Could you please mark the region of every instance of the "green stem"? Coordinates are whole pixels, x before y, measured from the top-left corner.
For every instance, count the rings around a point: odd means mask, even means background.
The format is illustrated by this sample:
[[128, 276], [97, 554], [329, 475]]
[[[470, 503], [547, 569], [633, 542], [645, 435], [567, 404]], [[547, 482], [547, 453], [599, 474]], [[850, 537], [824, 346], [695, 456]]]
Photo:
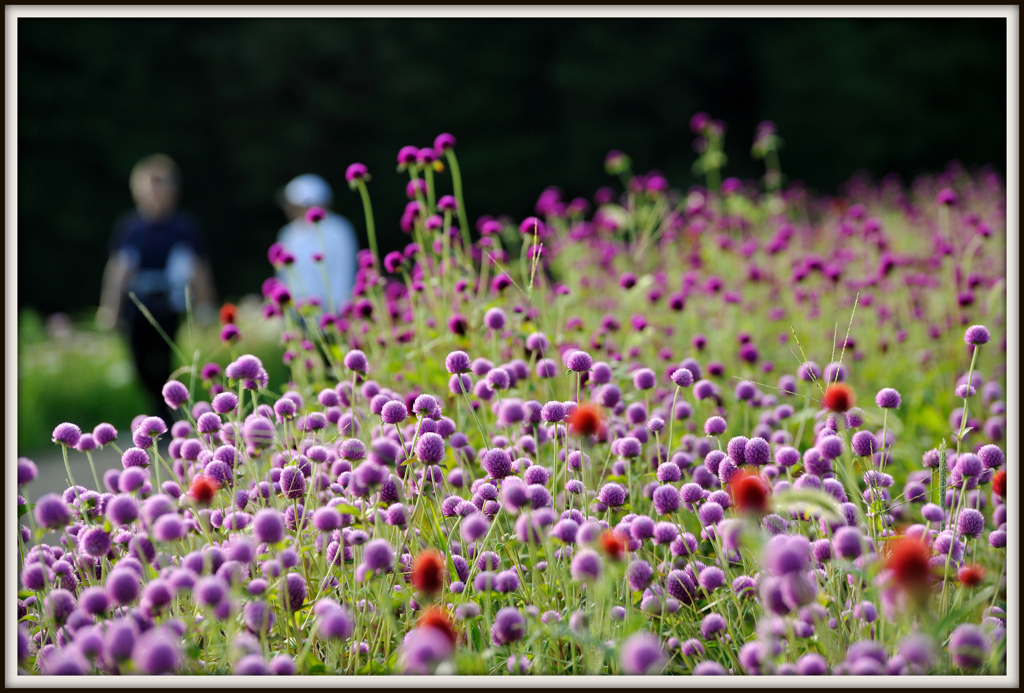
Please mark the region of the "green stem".
[[375, 269], [379, 272], [379, 261], [373, 214], [367, 187], [365, 183], [362, 179], [358, 179], [357, 183], [362, 201], [366, 220], [368, 240], [373, 257]]

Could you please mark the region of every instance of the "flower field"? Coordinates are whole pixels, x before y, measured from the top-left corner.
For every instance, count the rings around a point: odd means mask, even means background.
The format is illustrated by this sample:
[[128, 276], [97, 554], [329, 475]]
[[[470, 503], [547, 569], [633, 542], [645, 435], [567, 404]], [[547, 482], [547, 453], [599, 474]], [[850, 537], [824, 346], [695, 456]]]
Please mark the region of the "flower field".
[[[725, 125], [699, 113], [691, 122], [703, 186], [676, 191], [660, 173], [636, 174], [626, 153], [610, 152], [604, 163], [611, 183], [588, 198], [566, 199], [557, 187], [540, 193], [533, 218], [468, 217], [454, 136], [398, 152], [398, 170], [410, 200], [399, 221], [410, 242], [404, 250], [379, 254], [370, 193], [384, 175], [353, 163], [346, 178], [363, 203], [370, 250], [362, 251], [353, 299], [299, 302], [277, 277], [265, 281], [259, 329], [278, 333], [290, 379], [274, 382], [262, 361], [244, 348], [251, 325], [225, 310], [221, 345], [176, 372], [163, 390], [174, 421], [140, 412], [132, 421], [54, 421], [52, 439], [67, 459], [104, 447], [116, 448], [124, 468], [73, 480], [64, 494], [33, 495], [34, 462], [19, 458], [18, 664], [21, 675], [193, 674], [232, 675], [893, 675], [1006, 674], [1007, 564], [1006, 189], [997, 174], [957, 167], [912, 182], [852, 180], [841, 197], [822, 198], [782, 179], [775, 128], [764, 122], [755, 135], [752, 154], [766, 163], [760, 183], [723, 178]], [[267, 271], [288, 273], [294, 258], [275, 244]]]

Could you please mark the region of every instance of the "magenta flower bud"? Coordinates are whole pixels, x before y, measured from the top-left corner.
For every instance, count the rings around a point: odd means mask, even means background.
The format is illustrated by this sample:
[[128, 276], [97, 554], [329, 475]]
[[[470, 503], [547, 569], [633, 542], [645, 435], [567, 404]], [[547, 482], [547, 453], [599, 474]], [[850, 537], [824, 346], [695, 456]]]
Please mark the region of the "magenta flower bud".
[[307, 209], [305, 215], [305, 219], [307, 223], [314, 224], [323, 220], [326, 216], [326, 212], [322, 207], [316, 206], [312, 206]]
[[456, 138], [452, 135], [448, 133], [440, 133], [435, 139], [433, 145], [434, 149], [439, 152], [446, 152], [449, 150], [453, 149], [456, 144]]
[[352, 184], [359, 180], [365, 180], [369, 178], [367, 167], [361, 163], [352, 163], [347, 167], [345, 175], [346, 181]]
[[936, 204], [944, 206], [955, 206], [958, 202], [958, 196], [956, 192], [949, 188], [943, 188], [936, 196]]
[[220, 341], [227, 343], [234, 343], [240, 340], [240, 331], [236, 325], [232, 323], [224, 325], [220, 333]]
[[416, 146], [404, 146], [398, 151], [397, 160], [400, 169], [403, 169], [408, 166], [416, 163], [419, 150]]

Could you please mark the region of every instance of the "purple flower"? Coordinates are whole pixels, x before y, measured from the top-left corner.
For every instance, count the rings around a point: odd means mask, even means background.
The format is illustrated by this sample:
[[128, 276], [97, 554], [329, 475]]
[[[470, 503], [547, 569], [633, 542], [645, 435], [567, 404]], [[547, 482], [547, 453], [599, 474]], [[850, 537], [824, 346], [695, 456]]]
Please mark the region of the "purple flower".
[[624, 674], [631, 675], [658, 674], [667, 661], [658, 638], [653, 634], [645, 632], [638, 632], [631, 635], [623, 642], [620, 652], [620, 665]]
[[93, 435], [97, 444], [102, 447], [117, 440], [118, 434], [117, 430], [110, 423], [101, 423], [94, 428]]
[[434, 673], [436, 666], [448, 657], [452, 650], [452, 643], [448, 635], [439, 628], [427, 625], [415, 628], [409, 631], [402, 645], [399, 658], [401, 667], [406, 674], [417, 675], [428, 675]]
[[997, 469], [1005, 463], [1005, 456], [1000, 447], [994, 444], [987, 444], [979, 449], [977, 453], [982, 462], [987, 469]]
[[408, 410], [402, 402], [396, 400], [392, 400], [383, 405], [381, 412], [381, 416], [384, 423], [396, 425], [408, 418], [409, 414]]
[[439, 152], [447, 152], [453, 149], [456, 144], [456, 138], [452, 135], [448, 133], [440, 133], [435, 139], [433, 145], [434, 149]]
[[612, 482], [604, 485], [600, 490], [598, 496], [598, 500], [605, 505], [612, 507], [617, 507], [621, 505], [625, 502], [626, 494], [625, 489], [619, 484]]
[[499, 448], [494, 448], [483, 454], [481, 461], [481, 465], [493, 479], [503, 479], [511, 474], [512, 462], [511, 458], [507, 452]]
[[957, 519], [957, 530], [962, 535], [971, 538], [976, 538], [984, 531], [985, 523], [985, 519], [983, 514], [974, 508], [964, 508], [960, 513]]
[[392, 568], [394, 560], [394, 553], [392, 548], [386, 539], [376, 539], [369, 542], [364, 546], [363, 551], [362, 560], [367, 569], [372, 571], [389, 572]]
[[600, 579], [603, 573], [603, 563], [597, 552], [591, 549], [583, 549], [574, 556], [571, 564], [570, 571], [575, 580], [586, 582], [594, 582]]
[[526, 633], [526, 620], [517, 608], [511, 607], [505, 607], [498, 611], [491, 629], [492, 639], [496, 645], [505, 645], [522, 639]]
[[166, 627], [156, 627], [147, 631], [136, 641], [132, 650], [132, 660], [141, 672], [150, 675], [173, 673], [181, 664], [182, 659], [181, 646], [181, 639], [176, 632]]
[[989, 342], [991, 338], [991, 334], [987, 328], [981, 325], [973, 325], [965, 330], [964, 340], [966, 344], [977, 346], [985, 344]]
[[707, 419], [704, 425], [705, 434], [711, 436], [718, 436], [725, 432], [727, 427], [727, 423], [724, 418], [717, 416], [712, 416]]
[[63, 445], [67, 447], [74, 448], [78, 443], [81, 436], [81, 430], [77, 425], [65, 422], [58, 425], [54, 430], [52, 436], [52, 441], [57, 444]]
[[346, 181], [352, 184], [356, 181], [363, 180], [368, 178], [368, 169], [363, 163], [352, 163], [347, 167], [345, 175]]
[[106, 587], [107, 591], [114, 601], [121, 605], [129, 604], [138, 598], [140, 591], [140, 580], [138, 574], [128, 568], [116, 568], [107, 576]]
[[680, 497], [675, 487], [668, 485], [662, 485], [655, 489], [652, 495], [653, 504], [657, 513], [663, 515], [668, 515], [678, 510], [680, 502]]
[[58, 627], [62, 626], [68, 619], [76, 608], [75, 600], [73, 595], [70, 591], [61, 588], [57, 588], [50, 591], [44, 600], [44, 606], [46, 614], [55, 622]]
[[252, 522], [254, 536], [260, 543], [275, 544], [281, 541], [284, 537], [285, 527], [284, 518], [278, 510], [271, 508], [267, 508], [257, 512]]
[[853, 435], [851, 442], [851, 447], [856, 455], [863, 457], [869, 457], [879, 450], [879, 442], [875, 435], [868, 431], [859, 431]]
[[633, 382], [636, 389], [641, 390], [646, 390], [653, 389], [657, 383], [657, 377], [654, 371], [648, 368], [641, 368], [634, 373]]
[[827, 661], [824, 657], [816, 653], [807, 653], [798, 659], [796, 666], [799, 674], [803, 676], [819, 676], [826, 675], [829, 669]]
[[365, 353], [360, 350], [354, 349], [346, 353], [343, 362], [346, 369], [359, 373], [366, 373], [368, 370], [368, 360]]
[[675, 384], [679, 387], [688, 387], [694, 383], [694, 375], [692, 371], [687, 368], [680, 366], [673, 371], [671, 378], [674, 384]]
[[745, 454], [745, 450], [749, 440], [743, 436], [736, 436], [731, 439], [727, 445], [727, 453], [729, 458], [738, 466], [742, 465], [746, 462]]
[[176, 409], [187, 402], [189, 398], [189, 392], [185, 385], [176, 380], [170, 380], [162, 387], [162, 395], [168, 407], [172, 409]]
[[626, 571], [628, 583], [633, 591], [642, 591], [648, 587], [654, 575], [654, 571], [650, 564], [646, 561], [641, 559], [635, 559], [629, 563]]
[[848, 560], [853, 560], [860, 556], [862, 551], [862, 536], [860, 530], [855, 527], [842, 527], [836, 531], [833, 540], [833, 548], [835, 555]]
[[724, 512], [722, 506], [712, 501], [709, 501], [700, 506], [697, 514], [699, 519], [704, 527], [712, 527], [722, 520], [724, 516]]
[[726, 620], [719, 614], [715, 613], [711, 613], [704, 617], [700, 627], [702, 636], [707, 640], [713, 639], [726, 630]]
[[953, 664], [964, 669], [974, 669], [980, 667], [984, 663], [988, 653], [988, 643], [983, 630], [977, 625], [965, 623], [958, 626], [950, 635], [948, 648]]
[[698, 663], [694, 667], [691, 673], [695, 676], [724, 676], [728, 673], [724, 666], [717, 662], [712, 660], [709, 660]]
[[72, 518], [71, 512], [68, 506], [60, 496], [51, 493], [43, 495], [37, 500], [33, 511], [36, 522], [39, 526], [51, 529], [61, 528], [71, 522]]
[[445, 452], [445, 444], [443, 438], [439, 435], [435, 433], [426, 433], [421, 435], [415, 446], [415, 451], [419, 460], [428, 464], [435, 464], [439, 462], [444, 458]]
[[587, 353], [583, 351], [576, 350], [568, 354], [566, 358], [566, 365], [569, 370], [580, 373], [588, 371], [591, 367], [593, 363], [592, 357]]
[[894, 388], [884, 388], [877, 393], [875, 400], [878, 407], [885, 409], [895, 409], [899, 407], [901, 403], [901, 396]]
[[506, 313], [501, 308], [491, 308], [484, 314], [484, 322], [487, 327], [492, 330], [498, 331], [504, 328], [507, 321]]
[[243, 621], [247, 629], [253, 633], [268, 633], [276, 621], [276, 617], [273, 610], [267, 602], [263, 601], [251, 601], [246, 603], [243, 609]]
[[746, 463], [757, 466], [762, 466], [767, 464], [771, 458], [771, 448], [768, 442], [764, 438], [756, 437], [746, 442], [743, 451], [743, 458]]

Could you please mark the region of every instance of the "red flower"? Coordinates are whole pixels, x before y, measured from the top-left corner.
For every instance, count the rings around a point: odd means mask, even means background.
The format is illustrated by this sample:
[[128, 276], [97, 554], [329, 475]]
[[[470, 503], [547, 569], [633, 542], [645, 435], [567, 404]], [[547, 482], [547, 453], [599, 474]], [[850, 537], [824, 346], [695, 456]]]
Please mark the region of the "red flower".
[[443, 632], [449, 639], [454, 646], [457, 643], [459, 636], [450, 614], [447, 610], [437, 606], [429, 606], [423, 612], [417, 622], [417, 626], [422, 627], [433, 627]]
[[411, 577], [411, 583], [419, 591], [427, 595], [435, 595], [442, 589], [444, 581], [444, 559], [437, 551], [428, 550], [419, 554], [414, 561]]
[[931, 583], [931, 571], [929, 561], [931, 557], [931, 552], [925, 544], [915, 539], [904, 538], [904, 539], [884, 543], [889, 545], [889, 553], [884, 567], [892, 571], [894, 579], [897, 585], [906, 591], [921, 595], [926, 593]]
[[1006, 477], [1007, 473], [1005, 469], [1003, 469], [995, 473], [992, 479], [992, 484], [993, 492], [999, 497], [1004, 500], [1006, 499]]
[[829, 385], [825, 392], [823, 403], [826, 408], [834, 412], [843, 413], [853, 407], [854, 401], [853, 391], [847, 385], [840, 383]]
[[208, 505], [213, 499], [220, 486], [216, 480], [204, 474], [200, 474], [194, 478], [187, 495], [196, 503], [202, 505]]
[[768, 488], [764, 481], [753, 471], [748, 468], [745, 468], [732, 476], [729, 484], [734, 503], [741, 512], [751, 512], [759, 514], [764, 514], [768, 512]]
[[219, 316], [221, 324], [234, 324], [237, 320], [238, 309], [236, 305], [231, 303], [225, 303], [220, 310]]
[[613, 560], [621, 560], [625, 555], [628, 544], [628, 538], [621, 531], [615, 530], [605, 530], [601, 536], [601, 545], [606, 554]]
[[966, 565], [958, 571], [958, 579], [964, 586], [972, 588], [980, 584], [984, 579], [986, 572], [982, 566], [978, 565]]
[[580, 404], [571, 417], [570, 423], [575, 432], [582, 436], [590, 436], [598, 433], [602, 423], [601, 409], [593, 404]]

